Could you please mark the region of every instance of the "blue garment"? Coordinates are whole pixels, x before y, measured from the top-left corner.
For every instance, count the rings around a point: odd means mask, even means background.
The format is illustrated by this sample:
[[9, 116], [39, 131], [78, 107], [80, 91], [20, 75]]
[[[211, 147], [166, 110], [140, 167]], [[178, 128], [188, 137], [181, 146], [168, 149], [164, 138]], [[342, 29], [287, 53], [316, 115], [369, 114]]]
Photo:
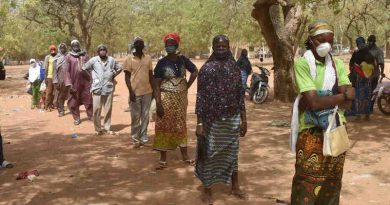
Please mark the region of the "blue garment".
[[358, 76], [357, 79], [355, 86], [355, 99], [353, 100], [351, 110], [346, 111], [346, 116], [350, 116], [367, 115], [371, 114], [373, 111], [372, 107], [371, 94], [371, 84], [369, 79]]
[[[333, 108], [331, 109], [327, 109], [316, 111], [305, 111], [304, 116], [305, 114], [305, 123], [309, 124], [313, 124], [317, 127], [321, 128], [321, 129], [325, 130], [328, 128], [329, 122], [329, 115], [333, 114], [334, 110]], [[333, 96], [332, 91], [326, 90], [318, 90], [317, 93], [318, 96]]]
[[45, 70], [43, 64], [40, 64], [40, 79], [42, 82], [45, 78]]
[[243, 88], [243, 90], [244, 94], [247, 88], [247, 81], [248, 75], [246, 71], [242, 70], [241, 71], [242, 82]]

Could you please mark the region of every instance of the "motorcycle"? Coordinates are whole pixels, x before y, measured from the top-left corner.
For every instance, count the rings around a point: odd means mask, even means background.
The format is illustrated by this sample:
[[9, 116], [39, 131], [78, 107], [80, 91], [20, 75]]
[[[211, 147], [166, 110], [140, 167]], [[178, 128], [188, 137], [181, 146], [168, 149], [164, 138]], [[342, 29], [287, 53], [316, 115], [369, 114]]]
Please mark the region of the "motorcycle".
[[249, 92], [250, 99], [256, 104], [260, 104], [264, 102], [267, 98], [269, 94], [268, 76], [270, 76], [270, 71], [266, 68], [255, 65], [260, 69], [261, 73], [260, 74], [256, 73], [252, 74]]
[[[382, 82], [383, 78], [382, 76], [382, 78], [376, 89], [373, 92], [373, 101], [376, 101], [378, 108], [382, 113], [386, 115], [390, 115], [390, 81]], [[390, 78], [385, 77], [385, 78], [390, 80]]]

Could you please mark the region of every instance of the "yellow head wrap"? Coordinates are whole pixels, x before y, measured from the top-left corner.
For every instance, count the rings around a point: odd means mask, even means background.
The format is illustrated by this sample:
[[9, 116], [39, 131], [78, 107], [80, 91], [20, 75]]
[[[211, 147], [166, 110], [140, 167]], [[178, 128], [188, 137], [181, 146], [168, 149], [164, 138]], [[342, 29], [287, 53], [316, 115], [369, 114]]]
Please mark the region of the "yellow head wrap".
[[334, 33], [334, 27], [327, 22], [328, 21], [322, 20], [317, 20], [312, 24], [308, 26], [308, 31], [310, 36], [316, 36], [325, 33]]

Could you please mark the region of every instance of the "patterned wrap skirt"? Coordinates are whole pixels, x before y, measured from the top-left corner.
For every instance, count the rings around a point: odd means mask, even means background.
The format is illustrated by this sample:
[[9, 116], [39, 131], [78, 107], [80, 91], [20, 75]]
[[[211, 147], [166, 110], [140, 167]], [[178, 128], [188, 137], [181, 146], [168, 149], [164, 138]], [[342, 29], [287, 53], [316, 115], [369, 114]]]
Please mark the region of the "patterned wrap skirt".
[[[240, 114], [235, 115], [235, 116], [222, 119], [210, 123], [204, 122], [203, 126], [204, 126], [205, 137], [200, 140], [198, 139], [197, 160], [196, 158], [195, 174], [202, 182], [205, 187], [210, 187], [217, 183], [224, 183], [228, 184], [231, 183], [231, 178], [233, 173], [238, 171], [238, 155], [239, 149], [240, 127]], [[205, 150], [202, 155], [199, 150]]]
[[161, 118], [157, 117], [156, 121], [155, 130], [155, 136], [153, 145], [153, 149], [159, 151], [164, 151], [173, 150], [179, 147], [187, 147], [187, 143], [188, 139], [186, 121], [187, 108], [188, 104], [187, 91], [183, 91], [179, 92], [161, 92], [161, 97], [162, 105], [164, 109], [164, 116]]
[[338, 205], [339, 203], [340, 194], [342, 183], [343, 169], [345, 158], [345, 152], [337, 157], [325, 156], [323, 154], [323, 135], [322, 130], [312, 128], [302, 131], [299, 135], [296, 148], [297, 152], [296, 156], [295, 173], [292, 184], [291, 205]]

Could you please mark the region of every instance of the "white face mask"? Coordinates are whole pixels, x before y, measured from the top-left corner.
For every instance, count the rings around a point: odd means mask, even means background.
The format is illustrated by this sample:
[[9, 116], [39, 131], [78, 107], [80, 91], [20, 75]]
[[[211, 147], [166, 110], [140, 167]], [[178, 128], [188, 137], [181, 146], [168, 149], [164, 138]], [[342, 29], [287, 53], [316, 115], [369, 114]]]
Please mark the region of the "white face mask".
[[331, 50], [331, 44], [327, 42], [326, 43], [322, 43], [318, 46], [317, 46], [316, 50], [317, 54], [321, 57], [325, 57]]

